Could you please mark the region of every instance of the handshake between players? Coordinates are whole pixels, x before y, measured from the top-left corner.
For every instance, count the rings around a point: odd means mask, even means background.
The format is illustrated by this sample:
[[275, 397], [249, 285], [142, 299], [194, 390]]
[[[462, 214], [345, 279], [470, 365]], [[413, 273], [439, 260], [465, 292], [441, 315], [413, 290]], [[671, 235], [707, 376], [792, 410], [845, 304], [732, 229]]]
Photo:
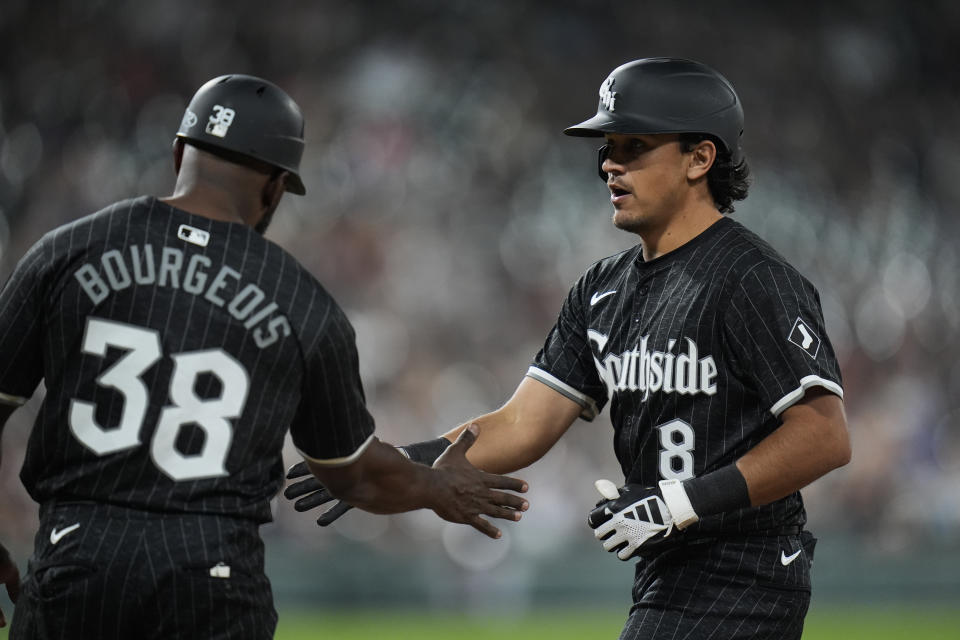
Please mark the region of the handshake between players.
[[[414, 463], [422, 461], [406, 452], [374, 439], [354, 464], [332, 467], [309, 461], [294, 466], [297, 477], [314, 474], [297, 485], [306, 485], [305, 490], [322, 494], [319, 498], [311, 496], [310, 508], [334, 499], [343, 501], [335, 508], [339, 511], [329, 519], [330, 523], [353, 505], [374, 513], [394, 513], [427, 507], [447, 521], [469, 525], [491, 538], [500, 538], [501, 532], [482, 516], [518, 521], [529, 506], [527, 500], [506, 491], [525, 492], [528, 487], [523, 480], [481, 471], [467, 461], [466, 453], [476, 440], [479, 428], [473, 425], [463, 430], [453, 445], [446, 440], [429, 462], [430, 466]], [[297, 484], [287, 489], [287, 497]], [[305, 510], [299, 502], [296, 509]]]
[[[480, 514], [517, 521], [528, 506], [527, 502], [516, 496], [492, 490], [496, 488], [525, 492], [527, 484], [512, 478], [485, 473], [474, 468], [465, 458], [465, 454], [476, 438], [476, 426], [464, 429], [453, 446], [445, 437], [398, 447], [399, 452], [414, 462], [459, 475], [437, 484], [436, 501], [431, 507], [440, 517], [452, 522], [469, 524], [492, 538], [500, 538], [500, 532], [487, 521], [479, 517]], [[610, 480], [599, 480], [594, 483], [603, 498], [589, 514], [587, 520], [606, 551], [617, 554], [619, 559], [628, 560], [638, 554], [641, 548], [651, 549], [661, 545], [674, 531], [685, 528], [698, 520], [681, 483], [674, 480], [661, 482], [659, 488], [646, 488], [629, 483], [618, 489]], [[303, 513], [340, 498], [336, 504], [322, 513], [317, 520], [319, 526], [328, 526], [356, 505], [377, 512], [367, 504], [346, 502], [340, 491], [329, 489], [316, 475], [307, 461], [291, 466], [286, 478], [299, 480], [288, 486], [284, 493], [286, 499], [295, 500], [294, 508]], [[478, 475], [490, 490], [486, 492], [470, 481]]]
[[[603, 497], [589, 514], [587, 521], [605, 550], [626, 561], [641, 553], [641, 548], [652, 549], [662, 546], [673, 532], [685, 528], [698, 520], [680, 483], [673, 481], [662, 481], [659, 488], [645, 488], [635, 484], [627, 484], [618, 489], [610, 480], [599, 480], [594, 484]], [[516, 496], [496, 491], [476, 493], [477, 485], [469, 485], [470, 469], [481, 475], [488, 486], [526, 492], [527, 485], [513, 478], [484, 473], [472, 467], [463, 456], [476, 437], [471, 430], [465, 429], [454, 445], [441, 438], [449, 449], [434, 462], [429, 456], [425, 458], [423, 449], [435, 442], [414, 444], [399, 448], [402, 453], [413, 461], [440, 469], [460, 469], [464, 478], [437, 485], [442, 489], [433, 509], [440, 517], [452, 522], [470, 524], [489, 537], [500, 538], [500, 532], [487, 521], [479, 517], [480, 513], [494, 517], [518, 521], [529, 504]], [[338, 499], [312, 472], [307, 462], [301, 462], [291, 467], [286, 478], [299, 480], [288, 486], [284, 493], [286, 498], [296, 501], [293, 508], [303, 513]], [[329, 525], [355, 506], [341, 499], [317, 518], [319, 526]], [[455, 497], [445, 498], [443, 492], [451, 492]], [[461, 486], [469, 491], [460, 491]]]

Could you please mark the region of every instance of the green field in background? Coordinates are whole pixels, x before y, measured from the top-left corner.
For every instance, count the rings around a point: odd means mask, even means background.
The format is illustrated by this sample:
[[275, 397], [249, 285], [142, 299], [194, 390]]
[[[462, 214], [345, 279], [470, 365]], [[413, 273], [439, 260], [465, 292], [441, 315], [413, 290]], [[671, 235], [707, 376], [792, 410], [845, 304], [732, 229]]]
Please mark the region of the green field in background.
[[[311, 614], [289, 612], [283, 616], [276, 636], [278, 640], [305, 640], [309, 638], [333, 638], [345, 640], [451, 640], [505, 640], [514, 638], [526, 640], [568, 640], [617, 639], [624, 619], [623, 611], [606, 612], [591, 610], [577, 612], [565, 611], [557, 613], [542, 612], [516, 619], [430, 615], [426, 618], [399, 613], [387, 614], [365, 611], [353, 615], [341, 613]], [[897, 640], [912, 639], [935, 640], [960, 640], [960, 605], [954, 608], [886, 608], [848, 607], [811, 612], [805, 625], [804, 640]]]
[[[283, 611], [276, 636], [277, 640], [335, 639], [340, 640], [504, 640], [515, 638], [526, 640], [569, 640], [616, 639], [623, 619], [623, 611], [607, 612], [592, 610], [572, 612], [568, 609], [558, 613], [542, 612], [514, 619], [494, 616], [416, 615], [398, 612], [384, 613], [373, 611], [310, 613], [299, 611]], [[803, 640], [895, 640], [911, 639], [934, 640], [960, 640], [960, 605], [955, 607], [907, 608], [901, 606], [878, 608], [858, 606], [832, 609], [821, 607], [808, 616]], [[0, 638], [7, 639], [6, 629], [0, 629]]]

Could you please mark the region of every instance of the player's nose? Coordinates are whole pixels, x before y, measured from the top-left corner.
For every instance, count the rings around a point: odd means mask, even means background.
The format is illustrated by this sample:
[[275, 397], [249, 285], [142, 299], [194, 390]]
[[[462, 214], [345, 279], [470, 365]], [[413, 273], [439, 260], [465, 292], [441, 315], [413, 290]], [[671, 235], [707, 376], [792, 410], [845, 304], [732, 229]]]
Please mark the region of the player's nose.
[[600, 171], [608, 175], [622, 175], [625, 173], [625, 169], [624, 165], [614, 160], [611, 155], [607, 155], [600, 164]]

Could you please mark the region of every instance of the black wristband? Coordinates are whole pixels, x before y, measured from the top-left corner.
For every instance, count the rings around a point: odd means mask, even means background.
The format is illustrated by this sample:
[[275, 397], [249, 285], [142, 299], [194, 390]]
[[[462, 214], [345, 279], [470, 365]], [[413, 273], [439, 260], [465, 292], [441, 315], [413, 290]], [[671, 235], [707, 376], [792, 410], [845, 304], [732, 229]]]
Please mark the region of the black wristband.
[[452, 443], [444, 437], [440, 437], [435, 439], [422, 442], [414, 443], [400, 447], [408, 456], [412, 461], [431, 466]]
[[683, 482], [683, 486], [694, 512], [701, 518], [710, 515], [727, 512], [750, 506], [750, 500], [748, 488], [744, 477], [735, 464], [731, 464], [722, 468], [699, 477], [690, 479]]

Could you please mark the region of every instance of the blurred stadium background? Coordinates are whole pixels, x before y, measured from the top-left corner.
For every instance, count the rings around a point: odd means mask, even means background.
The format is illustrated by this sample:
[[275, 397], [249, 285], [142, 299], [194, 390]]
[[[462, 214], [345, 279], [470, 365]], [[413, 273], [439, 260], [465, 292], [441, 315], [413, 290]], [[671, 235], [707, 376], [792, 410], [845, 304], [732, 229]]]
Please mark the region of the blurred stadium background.
[[[960, 637], [960, 258], [957, 211], [960, 200], [960, 4], [948, 0], [793, 2], [770, 3], [408, 0], [404, 2], [107, 1], [45, 2], [6, 0], [0, 6], [0, 279], [41, 233], [120, 198], [172, 190], [170, 144], [189, 96], [207, 78], [232, 71], [262, 75], [284, 87], [306, 111], [308, 146], [302, 168], [309, 195], [285, 199], [268, 236], [295, 254], [334, 293], [356, 325], [366, 391], [382, 438], [398, 444], [427, 438], [503, 402], [516, 386], [553, 322], [569, 285], [590, 262], [629, 246], [634, 238], [612, 229], [606, 192], [595, 174], [595, 144], [562, 136], [562, 128], [594, 112], [598, 85], [614, 66], [634, 58], [664, 54], [695, 58], [720, 69], [737, 87], [746, 109], [745, 146], [754, 176], [751, 195], [733, 214], [776, 246], [820, 288], [830, 334], [841, 358], [854, 450], [853, 463], [804, 490], [812, 529], [819, 538], [808, 637]], [[367, 637], [357, 624], [341, 627], [343, 612], [360, 610], [371, 637], [538, 637], [529, 628], [556, 629], [543, 637], [615, 637], [628, 608], [632, 569], [600, 551], [583, 521], [598, 476], [619, 480], [606, 413], [593, 423], [577, 423], [553, 451], [521, 475], [530, 482], [531, 511], [496, 543], [422, 513], [379, 518], [354, 511], [327, 530], [278, 499], [274, 523], [263, 528], [283, 637]], [[37, 398], [6, 429], [0, 483], [0, 537], [26, 566], [38, 513], [17, 477]]]

